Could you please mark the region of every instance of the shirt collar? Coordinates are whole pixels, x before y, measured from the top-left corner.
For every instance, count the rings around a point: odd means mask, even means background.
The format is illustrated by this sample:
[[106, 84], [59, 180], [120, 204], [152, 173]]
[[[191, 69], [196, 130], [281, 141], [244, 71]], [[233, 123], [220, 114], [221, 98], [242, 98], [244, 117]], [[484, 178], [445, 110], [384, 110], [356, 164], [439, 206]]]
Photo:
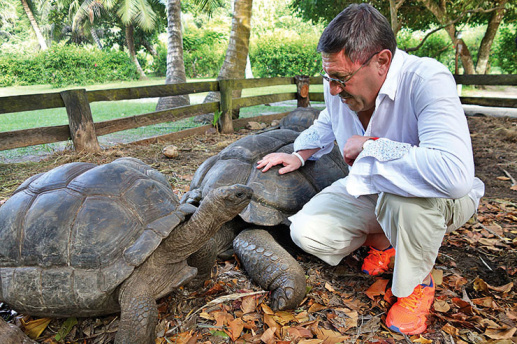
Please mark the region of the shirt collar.
[[387, 95], [390, 99], [394, 100], [396, 95], [397, 85], [398, 85], [403, 64], [407, 54], [403, 51], [397, 48], [393, 58], [386, 78], [379, 92], [379, 95]]

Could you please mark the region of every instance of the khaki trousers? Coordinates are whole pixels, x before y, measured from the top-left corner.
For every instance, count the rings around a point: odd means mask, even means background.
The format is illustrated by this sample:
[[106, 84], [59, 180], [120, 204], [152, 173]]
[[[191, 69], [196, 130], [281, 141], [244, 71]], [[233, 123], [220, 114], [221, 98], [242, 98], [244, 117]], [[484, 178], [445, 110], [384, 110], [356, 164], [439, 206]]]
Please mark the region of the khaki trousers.
[[368, 234], [384, 233], [396, 251], [392, 288], [393, 294], [398, 297], [408, 297], [417, 285], [421, 283], [431, 271], [439, 251], [444, 235], [460, 227], [468, 221], [475, 211], [475, 203], [467, 196], [457, 199], [433, 198], [410, 198], [385, 193], [356, 197], [349, 195], [345, 188], [343, 180], [334, 183], [316, 195], [296, 214], [290, 217], [291, 225], [291, 236], [294, 242], [305, 251], [316, 256], [334, 267], [345, 257], [363, 245]]

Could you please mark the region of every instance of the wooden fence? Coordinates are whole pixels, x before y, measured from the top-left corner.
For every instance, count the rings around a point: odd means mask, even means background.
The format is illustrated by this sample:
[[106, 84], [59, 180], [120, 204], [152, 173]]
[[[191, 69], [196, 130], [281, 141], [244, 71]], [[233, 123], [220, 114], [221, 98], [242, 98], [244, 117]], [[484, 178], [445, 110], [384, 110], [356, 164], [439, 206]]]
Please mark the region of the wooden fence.
[[[309, 106], [309, 99], [313, 101], [323, 101], [323, 92], [309, 92], [309, 84], [322, 84], [322, 77], [297, 76], [290, 78], [238, 79], [165, 85], [90, 91], [83, 89], [76, 89], [53, 93], [0, 97], [0, 114], [64, 107], [66, 108], [69, 121], [68, 125], [35, 128], [4, 132], [0, 132], [0, 150], [4, 150], [41, 144], [72, 140], [76, 150], [89, 152], [101, 150], [96, 137], [119, 131], [168, 122], [203, 114], [221, 111], [221, 131], [225, 133], [232, 132], [235, 125], [242, 124], [242, 119], [231, 120], [232, 110], [257, 105], [297, 99], [297, 106]], [[221, 101], [186, 106], [134, 116], [93, 123], [90, 103], [101, 101], [112, 101], [161, 97], [200, 93], [199, 92], [220, 91]], [[456, 83], [467, 85], [494, 85], [517, 86], [517, 75], [455, 75]], [[233, 91], [250, 88], [297, 84], [297, 92], [278, 93], [258, 96], [232, 98]], [[461, 97], [462, 103], [479, 105], [517, 108], [517, 98]], [[202, 127], [184, 130], [175, 134], [176, 138], [202, 133], [207, 129]], [[282, 113], [277, 115], [259, 116], [245, 119], [246, 121], [279, 118], [286, 114]]]

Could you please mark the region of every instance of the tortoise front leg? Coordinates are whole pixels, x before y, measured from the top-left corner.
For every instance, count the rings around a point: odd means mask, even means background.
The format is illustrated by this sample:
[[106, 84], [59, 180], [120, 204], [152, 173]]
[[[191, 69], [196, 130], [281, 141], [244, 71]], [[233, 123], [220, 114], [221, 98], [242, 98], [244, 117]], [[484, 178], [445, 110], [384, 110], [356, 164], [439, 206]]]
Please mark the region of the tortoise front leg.
[[116, 344], [151, 344], [155, 342], [155, 331], [158, 321], [158, 312], [156, 302], [149, 289], [142, 285], [137, 288], [122, 288], [119, 298], [121, 313], [119, 325], [119, 329], [114, 340]]

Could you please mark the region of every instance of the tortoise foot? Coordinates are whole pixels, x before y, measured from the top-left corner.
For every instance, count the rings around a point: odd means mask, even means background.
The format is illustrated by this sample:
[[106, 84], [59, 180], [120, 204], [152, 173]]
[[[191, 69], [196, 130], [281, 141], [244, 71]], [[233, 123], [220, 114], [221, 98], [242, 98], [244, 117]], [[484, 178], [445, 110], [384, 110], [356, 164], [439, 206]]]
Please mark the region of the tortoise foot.
[[271, 307], [275, 310], [293, 309], [297, 307], [305, 295], [306, 289], [306, 280], [304, 271], [298, 263], [283, 247], [279, 245], [267, 231], [258, 229], [245, 230], [236, 237], [233, 243], [235, 252], [241, 261], [245, 269], [252, 279], [264, 289], [272, 291], [272, 300]]

